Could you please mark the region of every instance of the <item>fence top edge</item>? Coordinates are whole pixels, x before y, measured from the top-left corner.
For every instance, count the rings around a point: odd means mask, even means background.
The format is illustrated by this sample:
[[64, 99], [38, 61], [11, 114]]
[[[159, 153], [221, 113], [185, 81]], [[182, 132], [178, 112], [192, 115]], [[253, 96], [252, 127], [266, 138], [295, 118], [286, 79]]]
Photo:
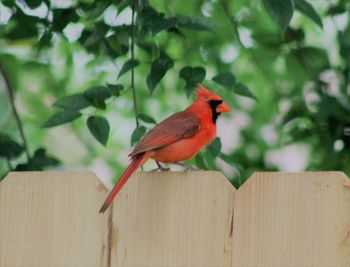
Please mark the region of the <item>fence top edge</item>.
[[28, 176], [28, 175], [33, 176], [44, 176], [52, 174], [52, 175], [73, 176], [84, 176], [88, 179], [94, 180], [94, 182], [98, 183], [99, 188], [100, 186], [106, 191], [108, 191], [107, 187], [104, 184], [95, 172], [91, 171], [81, 170], [83, 171], [78, 170], [80, 171], [25, 171], [21, 172], [17, 171], [12, 171], [7, 174], [0, 183], [0, 185], [6, 185], [4, 184], [9, 182], [6, 182], [14, 178], [20, 178]]
[[[338, 179], [342, 181], [349, 181], [349, 177], [343, 172], [339, 171], [317, 171], [295, 172], [254, 172], [239, 189], [236, 189], [224, 175], [221, 171], [203, 170], [197, 170], [195, 171], [180, 171], [158, 172], [137, 172], [136, 175], [159, 175], [163, 176], [169, 174], [173, 175], [178, 174], [186, 174], [193, 175], [198, 174], [199, 176], [204, 173], [208, 173], [212, 176], [216, 178], [220, 177], [226, 185], [231, 187], [235, 191], [242, 191], [257, 179], [260, 179], [260, 176], [264, 176], [269, 175], [275, 176], [292, 175], [297, 177], [316, 175], [329, 175]], [[56, 175], [73, 175], [91, 177], [102, 186], [106, 190], [108, 191], [108, 189], [101, 180], [94, 172], [82, 170], [83, 171], [36, 171], [14, 172], [9, 172], [5, 177], [0, 183], [4, 185], [9, 179], [14, 176], [17, 177], [29, 175], [34, 176], [38, 175], [39, 176], [51, 174]]]
[[340, 171], [315, 171], [293, 172], [288, 172], [276, 171], [274, 172], [255, 172], [249, 176], [245, 182], [237, 191], [243, 191], [247, 188], [249, 187], [258, 180], [263, 178], [264, 177], [268, 176], [276, 178], [281, 178], [284, 176], [293, 176], [296, 178], [300, 178], [313, 177], [321, 175], [324, 177], [332, 177], [332, 179], [336, 179], [340, 181], [342, 183], [350, 183], [349, 178], [344, 172]]

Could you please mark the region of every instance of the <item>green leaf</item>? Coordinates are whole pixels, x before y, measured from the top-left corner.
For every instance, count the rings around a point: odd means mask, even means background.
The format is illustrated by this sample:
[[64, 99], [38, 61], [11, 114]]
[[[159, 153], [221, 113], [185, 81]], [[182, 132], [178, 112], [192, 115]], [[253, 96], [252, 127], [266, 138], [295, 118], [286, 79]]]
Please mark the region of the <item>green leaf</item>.
[[206, 73], [205, 69], [202, 67], [193, 67], [187, 66], [183, 68], [182, 68], [180, 72], [180, 77], [186, 81], [185, 90], [187, 96], [189, 96], [194, 88], [198, 85], [197, 84], [203, 81], [205, 77]]
[[40, 165], [42, 167], [46, 167], [55, 166], [59, 165], [60, 161], [57, 159], [51, 156], [49, 156], [46, 154], [46, 150], [43, 148], [39, 148], [34, 152], [34, 156], [32, 157], [30, 161], [35, 162], [36, 165]]
[[262, 0], [265, 8], [270, 16], [278, 25], [281, 29], [283, 31], [285, 31], [289, 24], [292, 18], [294, 10], [294, 1], [292, 0]]
[[29, 23], [27, 28], [24, 28], [23, 25], [18, 24], [17, 26], [13, 28], [5, 35], [7, 39], [16, 40], [21, 40], [25, 39], [36, 38], [37, 34], [38, 34], [38, 30], [35, 26], [35, 24], [29, 24], [32, 22], [27, 22]]
[[15, 7], [16, 12], [11, 16], [11, 22], [15, 22], [15, 26], [10, 28], [10, 31], [7, 31], [5, 35], [2, 28], [0, 35], [4, 35], [7, 39], [16, 40], [20, 40], [33, 38], [37, 38], [38, 33], [38, 29], [37, 25], [40, 21], [38, 17], [32, 16], [30, 16], [24, 13], [21, 8]]
[[74, 110], [68, 109], [59, 112], [53, 115], [44, 123], [43, 127], [46, 128], [52, 127], [66, 123], [70, 122], [81, 116], [81, 114], [78, 110]]
[[34, 153], [33, 157], [29, 158], [28, 162], [16, 165], [15, 171], [41, 171], [48, 167], [60, 165], [60, 161], [53, 157], [46, 154], [46, 150], [43, 148], [38, 148]]
[[11, 8], [15, 7], [16, 4], [14, 3], [17, 1], [13, 0], [3, 0], [2, 3], [4, 5], [10, 8]]
[[235, 165], [234, 162], [234, 160], [227, 155], [221, 152], [220, 152], [218, 156], [224, 161], [228, 164], [231, 165]]
[[179, 16], [181, 17], [177, 17], [177, 25], [180, 27], [188, 28], [189, 29], [199, 31], [209, 31], [213, 29], [213, 24], [208, 21], [205, 19], [198, 17], [191, 17]]
[[111, 27], [101, 22], [99, 22], [94, 25], [94, 30], [92, 31], [86, 29], [86, 27], [83, 31], [79, 40], [84, 46], [86, 48], [90, 51], [97, 53], [99, 52], [101, 45], [101, 44], [104, 40], [104, 38], [110, 28]]
[[136, 59], [131, 59], [126, 62], [125, 63], [122, 67], [118, 75], [118, 79], [124, 74], [130, 70], [138, 65], [139, 65], [139, 61]]
[[126, 45], [122, 39], [122, 36], [117, 34], [112, 34], [106, 38], [108, 46], [107, 53], [114, 58], [116, 58], [122, 55], [126, 54], [129, 48], [127, 44]]
[[79, 94], [75, 94], [68, 96], [64, 97], [56, 101], [53, 105], [54, 106], [59, 107], [65, 109], [74, 109], [78, 110], [86, 108], [91, 105], [90, 104], [84, 95], [85, 94], [77, 93]]
[[138, 16], [138, 23], [136, 24], [142, 25], [141, 31], [144, 33], [148, 31], [153, 35], [155, 35], [162, 31], [162, 30], [166, 30], [171, 28], [175, 26], [176, 22], [176, 18], [165, 18], [164, 12], [163, 14], [159, 12], [150, 6], [148, 5], [143, 8], [142, 9]]
[[156, 124], [156, 121], [150, 116], [146, 114], [142, 113], [140, 113], [139, 115], [138, 113], [138, 118], [143, 121], [147, 123]]
[[97, 108], [102, 109], [106, 109], [106, 107], [105, 100], [111, 97], [113, 95], [112, 94], [108, 88], [103, 86], [98, 86], [90, 88], [86, 91], [85, 91], [84, 95], [88, 100], [91, 104]]
[[13, 140], [9, 135], [2, 133], [0, 133], [0, 156], [8, 158], [8, 159], [15, 158], [21, 155], [24, 150], [23, 147]]
[[109, 134], [110, 128], [108, 121], [103, 117], [99, 116], [90, 116], [87, 121], [87, 125], [89, 129], [92, 134], [96, 139], [98, 141], [103, 145], [106, 146]]
[[220, 138], [217, 137], [207, 148], [208, 150], [215, 159], [219, 154], [221, 150], [222, 145], [221, 142]]
[[209, 168], [206, 165], [206, 164], [203, 157], [202, 153], [198, 153], [195, 158], [195, 160], [196, 166], [200, 168], [201, 169], [207, 170]]
[[41, 171], [44, 169], [41, 166], [32, 161], [28, 161], [30, 162], [19, 164], [18, 164], [14, 170], [15, 171]]
[[316, 79], [323, 70], [327, 69], [330, 65], [328, 57], [327, 52], [326, 50], [314, 47], [307, 47], [305, 46], [292, 51], [293, 56], [294, 54], [295, 58], [297, 58], [305, 73], [309, 74]]
[[110, 3], [109, 1], [97, 1], [95, 5], [93, 7], [89, 13], [88, 18], [93, 20], [96, 19], [101, 16], [108, 7], [109, 7]]
[[102, 86], [95, 86], [97, 87], [92, 87], [85, 91], [85, 95], [88, 99], [92, 99], [105, 100], [112, 96], [111, 95], [110, 91], [106, 87]]
[[160, 81], [164, 76], [168, 70], [174, 66], [174, 61], [163, 52], [161, 51], [158, 57], [152, 62], [151, 66], [151, 70], [147, 77], [147, 86], [152, 94], [154, 90]]
[[131, 138], [131, 146], [132, 146], [138, 142], [139, 142], [139, 141], [143, 136], [146, 132], [146, 128], [143, 126], [138, 126], [133, 132]]
[[212, 78], [212, 80], [216, 82], [225, 86], [225, 87], [232, 88], [235, 84], [235, 78], [233, 74], [229, 73], [221, 73]]
[[240, 83], [236, 83], [234, 86], [233, 90], [235, 94], [236, 94], [247, 97], [251, 98], [255, 100], [257, 100], [257, 99], [248, 88], [248, 87]]
[[338, 5], [331, 5], [328, 10], [326, 14], [329, 15], [333, 16], [336, 15], [347, 12], [346, 6], [341, 4], [341, 3], [340, 1]]
[[295, 0], [295, 8], [311, 19], [314, 22], [322, 29], [323, 29], [323, 26], [321, 18], [319, 16], [315, 10], [312, 5], [307, 2], [303, 0]]
[[79, 16], [76, 12], [76, 8], [64, 8], [66, 9], [57, 8], [55, 9], [52, 9], [53, 18], [52, 25], [52, 30], [58, 32], [62, 32], [66, 26], [70, 23], [78, 22]]
[[108, 84], [107, 82], [107, 86], [110, 91], [111, 94], [116, 97], [119, 97], [122, 90], [124, 90], [124, 86], [121, 84]]
[[43, 1], [41, 0], [25, 0], [25, 1], [27, 5], [30, 9], [34, 9], [40, 6]]

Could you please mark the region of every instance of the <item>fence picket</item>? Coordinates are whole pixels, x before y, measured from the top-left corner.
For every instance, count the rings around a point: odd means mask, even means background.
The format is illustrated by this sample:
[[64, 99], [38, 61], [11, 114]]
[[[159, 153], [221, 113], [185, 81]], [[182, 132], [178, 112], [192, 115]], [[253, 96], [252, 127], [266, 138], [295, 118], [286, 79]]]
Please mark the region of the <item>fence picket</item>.
[[139, 172], [133, 176], [106, 213], [102, 215], [97, 212], [108, 192], [95, 175], [88, 172], [33, 172], [11, 173], [0, 184], [0, 267], [39, 266], [51, 267], [62, 266], [82, 267], [93, 266], [109, 267], [113, 266], [124, 267], [144, 266], [155, 267], [197, 266], [206, 267], [246, 267], [338, 266], [350, 267], [350, 182], [344, 174], [339, 172], [275, 173], [256, 173], [238, 190], [234, 189], [222, 174], [217, 172], [196, 171], [192, 172]]

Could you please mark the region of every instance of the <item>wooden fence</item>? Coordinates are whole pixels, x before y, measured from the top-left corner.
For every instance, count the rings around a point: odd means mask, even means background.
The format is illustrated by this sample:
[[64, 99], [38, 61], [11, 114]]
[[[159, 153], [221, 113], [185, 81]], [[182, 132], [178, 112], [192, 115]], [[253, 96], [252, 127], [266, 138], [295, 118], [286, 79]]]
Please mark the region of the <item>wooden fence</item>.
[[222, 174], [215, 172], [194, 171], [188, 172], [138, 173], [130, 180], [110, 209], [103, 216], [97, 212], [108, 192], [95, 175], [88, 172], [41, 172], [11, 173], [0, 184], [0, 267], [29, 266], [37, 267], [64, 266], [80, 267], [95, 266], [128, 266], [171, 267], [180, 266], [197, 267], [248, 266], [252, 267], [317, 266], [350, 266], [350, 188], [347, 176], [338, 172], [289, 173], [256, 173], [238, 190], [234, 189]]

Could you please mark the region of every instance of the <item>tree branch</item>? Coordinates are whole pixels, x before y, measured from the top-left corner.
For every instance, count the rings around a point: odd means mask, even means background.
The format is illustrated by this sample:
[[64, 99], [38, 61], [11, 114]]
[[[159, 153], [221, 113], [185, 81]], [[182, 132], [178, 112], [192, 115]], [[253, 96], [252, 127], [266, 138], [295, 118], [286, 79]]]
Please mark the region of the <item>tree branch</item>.
[[1, 62], [0, 63], [0, 72], [3, 77], [6, 87], [9, 97], [10, 102], [15, 119], [17, 127], [21, 137], [23, 146], [28, 160], [30, 159], [30, 155], [28, 149], [27, 142], [24, 133], [21, 121], [16, 108], [15, 103], [13, 86], [12, 85], [10, 79], [5, 70]]
[[[135, 59], [135, 24], [134, 20], [135, 14], [135, 0], [133, 0], [132, 3], [132, 12], [131, 31], [131, 60], [134, 61]], [[133, 102], [135, 117], [136, 123], [136, 127], [140, 126], [139, 125], [138, 116], [138, 110], [136, 97], [135, 82], [135, 78], [134, 67], [132, 67], [131, 70], [131, 85], [133, 97]]]

